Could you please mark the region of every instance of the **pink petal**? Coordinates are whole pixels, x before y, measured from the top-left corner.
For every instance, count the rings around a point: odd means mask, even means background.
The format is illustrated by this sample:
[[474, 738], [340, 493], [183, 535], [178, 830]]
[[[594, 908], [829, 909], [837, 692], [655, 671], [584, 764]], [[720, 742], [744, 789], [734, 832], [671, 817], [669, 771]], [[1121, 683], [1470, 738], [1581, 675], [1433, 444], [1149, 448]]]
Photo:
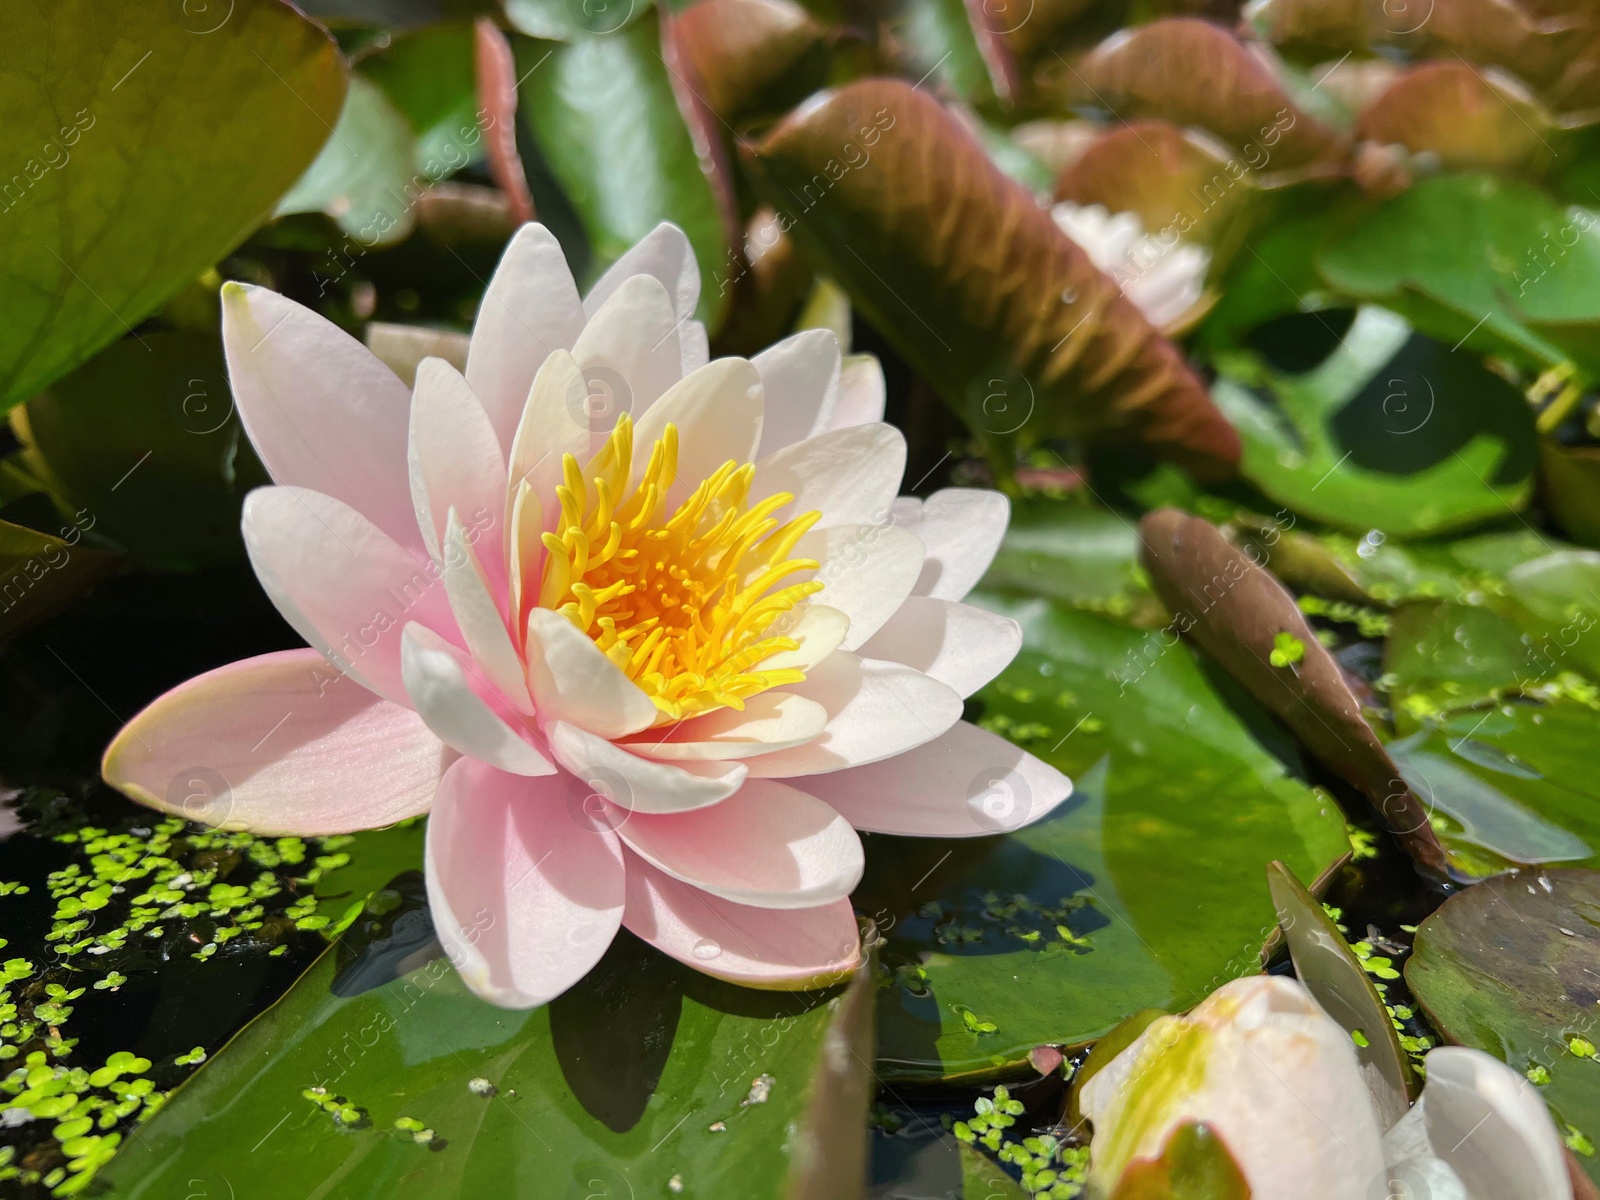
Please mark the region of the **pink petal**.
[[641, 275], [651, 276], [662, 284], [671, 301], [676, 320], [681, 321], [692, 316], [698, 302], [700, 290], [700, 275], [692, 247], [683, 231], [673, 224], [663, 222], [622, 255], [599, 279], [584, 300], [584, 311], [591, 320], [628, 279]]
[[752, 461], [760, 439], [763, 417], [763, 395], [760, 375], [749, 361], [737, 358], [725, 358], [714, 361], [673, 385], [640, 417], [636, 410], [634, 481], [642, 476], [652, 445], [663, 436], [667, 424], [675, 424], [679, 437], [676, 485], [671, 494], [675, 498], [689, 495], [707, 477], [729, 460], [740, 464]]
[[918, 538], [893, 525], [843, 524], [810, 531], [796, 543], [793, 557], [814, 559], [822, 564], [813, 576], [825, 586], [815, 597], [816, 603], [842, 611], [851, 623], [842, 644], [847, 651], [860, 647], [896, 612], [916, 584], [923, 569], [924, 547]]
[[[499, 549], [506, 495], [506, 467], [498, 438], [483, 407], [462, 376], [440, 358], [427, 358], [419, 365], [413, 397], [409, 436], [409, 470], [417, 520], [430, 553], [439, 559], [450, 509], [457, 509], [465, 523]], [[503, 574], [503, 567], [496, 563], [496, 574]]]
[[842, 360], [838, 400], [832, 416], [830, 427], [836, 429], [883, 421], [886, 387], [881, 365], [872, 354], [848, 355]]
[[502, 1008], [530, 1008], [546, 1003], [581, 979], [605, 953], [621, 921], [625, 894], [624, 869], [617, 837], [584, 817], [585, 786], [563, 774], [534, 780], [506, 774], [468, 758], [453, 765], [441, 784], [428, 827], [425, 872], [435, 928], [449, 958], [473, 992]]
[[144, 804], [195, 821], [266, 834], [321, 836], [386, 825], [428, 811], [449, 753], [414, 712], [384, 701], [334, 669], [315, 649], [298, 649], [246, 659], [191, 679], [154, 700], [121, 730], [106, 751], [101, 769], [107, 783]]
[[822, 733], [829, 716], [821, 706], [796, 694], [770, 690], [748, 698], [742, 711], [724, 707], [703, 715], [638, 733], [619, 743], [631, 751], [651, 758], [673, 760], [737, 759], [804, 744]]
[[607, 396], [614, 407], [607, 413], [606, 433], [618, 413], [629, 412], [636, 421], [657, 399], [682, 377], [679, 325], [667, 293], [660, 282], [651, 275], [635, 275], [623, 282], [588, 322], [571, 351], [588, 383], [588, 392]]
[[465, 530], [455, 509], [450, 509], [442, 565], [442, 577], [451, 609], [468, 651], [478, 671], [490, 681], [514, 710], [528, 716], [534, 711], [521, 658], [508, 632], [500, 603], [480, 559], [478, 546], [491, 555], [499, 554], [499, 540], [478, 529]]
[[828, 329], [808, 329], [793, 335], [760, 352], [752, 361], [761, 374], [767, 398], [766, 424], [761, 445], [761, 454], [768, 455], [830, 429], [838, 394], [841, 362], [837, 336]]
[[410, 396], [406, 385], [362, 344], [316, 313], [265, 288], [231, 282], [223, 286], [223, 337], [231, 387], [245, 430], [265, 466], [278, 484], [313, 490], [346, 502], [404, 547], [421, 547], [408, 481], [406, 444]]
[[1014, 620], [971, 606], [924, 596], [911, 596], [861, 649], [863, 656], [904, 663], [953, 688], [962, 697], [970, 696], [1012, 662], [1021, 646], [1021, 629]]
[[344, 671], [394, 703], [409, 707], [410, 701], [400, 677], [399, 646], [403, 624], [414, 620], [452, 639], [458, 634], [435, 563], [425, 565], [355, 510], [336, 499], [299, 488], [271, 487], [254, 490], [245, 501], [242, 524], [247, 551], [261, 585], [291, 627]]
[[[889, 520], [904, 473], [906, 446], [903, 435], [891, 425], [872, 424], [828, 432], [785, 447], [758, 461], [751, 499], [765, 498], [779, 492], [790, 492], [796, 499], [775, 515], [786, 520], [810, 510], [822, 513], [819, 527], [847, 524], [885, 525]], [[769, 396], [768, 413], [773, 411]]]
[[402, 676], [418, 714], [441, 740], [458, 752], [509, 773], [528, 776], [552, 775], [557, 770], [532, 739], [531, 732], [500, 696], [492, 683], [477, 672], [470, 658], [421, 626], [412, 623], [404, 630], [401, 653]]
[[726, 901], [671, 878], [626, 850], [627, 902], [623, 922], [632, 933], [669, 955], [709, 975], [749, 987], [782, 990], [801, 990], [826, 986], [847, 979], [862, 962], [856, 918], [847, 899], [808, 909], [780, 910], [757, 908]]
[[951, 688], [901, 664], [865, 659], [839, 650], [813, 668], [803, 682], [786, 685], [785, 689], [820, 703], [829, 713], [829, 722], [820, 736], [804, 745], [744, 760], [752, 778], [782, 778], [835, 771], [893, 757], [942, 735], [961, 718], [962, 700]]
[[774, 781], [752, 780], [724, 802], [692, 812], [657, 815], [616, 809], [615, 830], [630, 849], [669, 876], [734, 903], [774, 909], [812, 908], [848, 897], [862, 876], [863, 858], [861, 843], [852, 827], [828, 805], [796, 789]]
[[669, 763], [641, 757], [608, 740], [561, 721], [548, 722], [543, 729], [558, 763], [618, 805], [643, 813], [680, 813], [719, 803], [737, 791], [746, 778], [746, 767], [738, 762], [700, 761]]
[[[513, 489], [525, 481], [542, 504], [547, 506], [552, 524], [555, 516], [555, 489], [563, 480], [563, 458], [569, 453], [585, 466], [591, 453], [591, 441], [595, 431], [589, 416], [591, 400], [590, 388], [573, 356], [561, 350], [546, 358], [535, 375], [513, 440], [507, 481]], [[607, 422], [604, 430], [609, 433], [612, 422]]]
[[936, 739], [889, 760], [806, 779], [800, 786], [838, 810], [856, 829], [909, 836], [946, 837], [982, 836], [1010, 831], [1042, 818], [1072, 794], [1072, 782], [1059, 771], [994, 734], [965, 722], [958, 722]]
[[652, 700], [581, 631], [565, 616], [550, 609], [534, 608], [529, 612], [525, 651], [530, 685], [541, 720], [562, 720], [605, 738], [624, 736], [652, 726], [659, 712]]
[[914, 593], [959, 602], [978, 582], [998, 551], [1009, 520], [1009, 501], [1002, 493], [984, 489], [948, 488], [935, 493], [924, 502], [908, 497], [894, 502], [894, 525], [922, 539], [928, 553]]
[[482, 299], [474, 327], [464, 375], [482, 402], [501, 446], [509, 448], [537, 369], [554, 350], [571, 350], [585, 323], [577, 290], [559, 243], [542, 225], [524, 225], [509, 243]]

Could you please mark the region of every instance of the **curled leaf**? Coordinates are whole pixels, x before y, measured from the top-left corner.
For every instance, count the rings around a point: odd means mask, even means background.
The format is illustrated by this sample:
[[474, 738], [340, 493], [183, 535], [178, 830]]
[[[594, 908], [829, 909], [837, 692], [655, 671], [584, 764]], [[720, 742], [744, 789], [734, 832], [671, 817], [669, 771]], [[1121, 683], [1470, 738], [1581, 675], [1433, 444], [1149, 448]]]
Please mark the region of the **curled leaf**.
[[1431, 153], [1446, 170], [1542, 170], [1554, 159], [1556, 130], [1549, 116], [1520, 82], [1493, 69], [1480, 71], [1460, 60], [1425, 63], [1399, 76], [1361, 115], [1356, 127], [1359, 137], [1382, 144], [1401, 144], [1414, 153]]
[[740, 118], [777, 111], [799, 100], [817, 85], [826, 66], [825, 29], [806, 10], [790, 0], [698, 0], [671, 20], [684, 63], [706, 103], [723, 120], [736, 123]]
[[1063, 435], [1134, 440], [1213, 476], [1232, 470], [1239, 442], [1175, 346], [1159, 334], [1021, 186], [1003, 175], [958, 120], [931, 96], [897, 80], [867, 80], [821, 95], [744, 152], [768, 197], [812, 258], [846, 289], [875, 325], [991, 446]]
[[[1445, 856], [1429, 824], [1427, 812], [1404, 780], [1360, 710], [1361, 706], [1331, 654], [1323, 647], [1293, 598], [1267, 569], [1227, 541], [1212, 524], [1170, 508], [1147, 514], [1141, 522], [1142, 560], [1158, 595], [1174, 614], [1173, 628], [1189, 636], [1252, 695], [1278, 716], [1317, 757], [1368, 798], [1383, 821], [1419, 865], [1442, 877], [1446, 872]], [[1270, 663], [1276, 639], [1285, 632], [1302, 644], [1302, 658], [1286, 670]]]

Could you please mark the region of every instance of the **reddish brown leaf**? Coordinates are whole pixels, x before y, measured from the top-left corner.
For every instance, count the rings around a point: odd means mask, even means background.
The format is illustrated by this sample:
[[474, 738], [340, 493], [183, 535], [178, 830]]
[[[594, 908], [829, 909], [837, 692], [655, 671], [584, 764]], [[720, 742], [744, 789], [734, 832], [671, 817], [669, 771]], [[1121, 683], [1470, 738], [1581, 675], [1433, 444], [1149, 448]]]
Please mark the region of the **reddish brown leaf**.
[[1196, 18], [1169, 18], [1113, 35], [1071, 67], [1062, 83], [1075, 104], [1104, 108], [1120, 120], [1158, 119], [1208, 130], [1241, 154], [1252, 152], [1266, 157], [1275, 172], [1303, 168], [1342, 156], [1340, 137], [1296, 105], [1263, 58], [1220, 26]]
[[973, 428], [997, 445], [1063, 435], [1132, 439], [1210, 475], [1231, 472], [1239, 455], [1238, 439], [1176, 347], [1158, 333], [1022, 186], [1001, 174], [962, 123], [932, 97], [899, 80], [867, 80], [827, 93], [786, 119], [760, 143], [744, 147], [750, 168], [814, 262], [847, 288], [856, 303]]
[[[1141, 522], [1142, 561], [1162, 602], [1175, 614], [1175, 624], [1266, 707], [1278, 716], [1314, 755], [1368, 798], [1383, 821], [1420, 866], [1443, 878], [1447, 872], [1445, 856], [1431, 828], [1425, 808], [1405, 782], [1361, 711], [1361, 706], [1334, 659], [1320, 642], [1288, 591], [1254, 559], [1228, 542], [1214, 525], [1172, 508], [1149, 513]], [[1281, 666], [1271, 663], [1276, 640], [1285, 633], [1299, 642], [1303, 658]]]
[[1361, 114], [1356, 127], [1358, 136], [1381, 145], [1398, 144], [1413, 152], [1435, 153], [1447, 170], [1542, 171], [1555, 157], [1551, 140], [1558, 135], [1548, 115], [1519, 82], [1492, 68], [1481, 71], [1458, 59], [1422, 64], [1402, 74]]
[[485, 142], [490, 175], [508, 198], [510, 214], [515, 226], [534, 219], [534, 206], [516, 144], [516, 121], [517, 99], [515, 62], [505, 35], [490, 18], [479, 18], [475, 24], [475, 51], [478, 103], [485, 127]]
[[683, 64], [711, 110], [724, 120], [737, 123], [741, 118], [787, 107], [819, 84], [826, 65], [825, 30], [805, 9], [789, 0], [700, 0], [677, 15], [671, 22]]

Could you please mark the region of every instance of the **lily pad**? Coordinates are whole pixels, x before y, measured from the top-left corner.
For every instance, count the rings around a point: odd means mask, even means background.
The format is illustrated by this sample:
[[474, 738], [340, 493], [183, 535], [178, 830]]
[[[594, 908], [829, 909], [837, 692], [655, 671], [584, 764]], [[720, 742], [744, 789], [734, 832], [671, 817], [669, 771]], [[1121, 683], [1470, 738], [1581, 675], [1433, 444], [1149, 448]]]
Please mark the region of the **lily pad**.
[[1031, 496], [1014, 502], [1011, 520], [1000, 549], [986, 577], [987, 587], [1020, 594], [1039, 595], [1090, 611], [1100, 611], [1138, 625], [1157, 625], [1164, 620], [1138, 559], [1138, 530], [1133, 520], [1107, 509]]
[[1385, 648], [1385, 675], [1398, 726], [1404, 733], [1413, 730], [1421, 720], [1440, 713], [1475, 706], [1557, 673], [1561, 665], [1535, 649], [1531, 636], [1488, 608], [1457, 603], [1420, 601], [1402, 606], [1395, 612]]
[[484, 139], [478, 123], [473, 28], [461, 22], [433, 26], [406, 36], [396, 37], [381, 54], [362, 60], [361, 74], [379, 86], [409, 124], [414, 136], [413, 169], [434, 182], [484, 158]]
[[1416, 1083], [1385, 1006], [1369, 976], [1322, 905], [1282, 863], [1268, 865], [1268, 882], [1297, 976], [1327, 1014], [1349, 1032], [1356, 1043], [1356, 1053], [1382, 1129], [1390, 1127], [1407, 1112]]
[[[1406, 982], [1436, 1028], [1452, 1042], [1488, 1052], [1534, 1079], [1560, 1126], [1591, 1139], [1600, 1127], [1600, 1063], [1594, 1059], [1594, 1015], [1600, 993], [1600, 875], [1591, 870], [1567, 868], [1491, 879], [1453, 897], [1418, 927], [1414, 950], [1405, 967]], [[1579, 1161], [1591, 1179], [1600, 1178], [1600, 1163], [1590, 1154]]]
[[1082, 1045], [1104, 1035], [1137, 1008], [1189, 1008], [1225, 980], [1260, 970], [1262, 947], [1277, 926], [1263, 871], [1267, 862], [1281, 857], [1303, 878], [1321, 881], [1349, 850], [1342, 817], [1332, 799], [1296, 780], [1252, 730], [1271, 726], [1259, 710], [1247, 721], [1221, 697], [1173, 630], [1144, 632], [1041, 599], [1007, 600], [989, 594], [984, 603], [1020, 621], [1026, 643], [1016, 662], [980, 695], [983, 722], [1073, 775], [1076, 795], [1044, 820], [1005, 836], [958, 841], [870, 837], [867, 874], [854, 900], [887, 934], [882, 953], [893, 983], [880, 997], [879, 1073], [888, 1079], [989, 1075], [1022, 1067], [1040, 1044]]
[[[1332, 354], [1318, 367], [1301, 375], [1274, 370], [1253, 354], [1218, 355], [1222, 377], [1213, 388], [1213, 398], [1238, 429], [1244, 446], [1242, 473], [1271, 498], [1334, 528], [1360, 533], [1376, 528], [1391, 537], [1419, 537], [1467, 527], [1521, 509], [1531, 497], [1537, 454], [1532, 412], [1514, 387], [1450, 345], [1416, 333], [1396, 313], [1371, 306], [1360, 311]], [[1319, 313], [1298, 320], [1326, 321]]]
[[289, 6], [274, 0], [236, 0], [231, 5], [181, 6], [162, 0], [64, 0], [60, 3], [28, 3], [11, 9], [0, 59], [0, 157], [7, 174], [0, 189], [0, 409], [27, 398], [139, 323], [167, 298], [243, 240], [312, 160], [332, 129], [345, 93], [345, 68], [332, 38]]
[[[551, 1004], [533, 1011], [502, 1011], [471, 995], [442, 957], [359, 995], [338, 995], [336, 954], [327, 952], [290, 992], [205, 1065], [101, 1176], [113, 1197], [167, 1197], [205, 1188], [235, 1194], [310, 1195], [333, 1179], [367, 1197], [546, 1194], [555, 1180], [586, 1195], [796, 1197], [814, 1200], [853, 1194], [864, 1173], [865, 1120], [869, 1094], [872, 984], [864, 971], [850, 987], [826, 994], [755, 992], [711, 981], [624, 934], [584, 981]], [[254, 1130], [245, 1148], [239, 1130]]]
[[1565, 206], [1529, 183], [1470, 173], [1426, 180], [1394, 197], [1332, 242], [1320, 257], [1319, 266], [1328, 283], [1343, 293], [1384, 304], [1404, 314], [1419, 328], [1451, 345], [1511, 356], [1534, 367], [1552, 366], [1571, 356], [1591, 371], [1600, 365], [1600, 214], [1577, 206]]

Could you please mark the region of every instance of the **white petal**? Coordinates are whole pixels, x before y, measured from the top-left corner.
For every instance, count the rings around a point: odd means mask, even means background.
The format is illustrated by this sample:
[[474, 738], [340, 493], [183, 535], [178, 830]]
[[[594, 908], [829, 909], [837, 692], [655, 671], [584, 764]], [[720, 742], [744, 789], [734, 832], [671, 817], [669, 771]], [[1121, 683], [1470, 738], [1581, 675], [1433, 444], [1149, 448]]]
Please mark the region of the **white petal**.
[[811, 908], [847, 897], [859, 881], [864, 867], [861, 843], [851, 826], [827, 805], [791, 787], [768, 780], [753, 780], [715, 807], [668, 815], [620, 814], [615, 831], [633, 851], [668, 875], [732, 902], [776, 909]]
[[848, 355], [842, 360], [838, 399], [832, 418], [831, 427], [836, 429], [882, 421], [885, 407], [886, 387], [881, 365], [874, 355]]
[[622, 412], [630, 412], [636, 421], [681, 375], [680, 335], [667, 292], [653, 275], [636, 275], [623, 282], [586, 325], [572, 352], [588, 384], [588, 392], [612, 397], [616, 411], [609, 414], [613, 419]]
[[458, 752], [512, 774], [527, 776], [553, 775], [556, 768], [510, 721], [516, 717], [509, 709], [499, 714], [481, 693], [491, 691], [492, 686], [487, 679], [470, 680], [471, 661], [422, 626], [408, 625], [402, 638], [401, 659], [403, 680], [420, 716], [440, 739]]
[[806, 779], [799, 785], [829, 803], [859, 830], [922, 837], [985, 836], [1009, 831], [1041, 819], [1072, 794], [1072, 782], [1059, 771], [991, 732], [960, 720], [935, 739], [885, 761]]
[[264, 465], [278, 484], [313, 490], [345, 502], [404, 547], [421, 546], [406, 471], [409, 390], [390, 369], [357, 341], [318, 314], [265, 288], [230, 282], [223, 287], [223, 338], [231, 388], [244, 428]]
[[748, 698], [743, 711], [726, 708], [638, 734], [621, 743], [632, 751], [651, 758], [671, 760], [711, 760], [744, 758], [807, 743], [823, 731], [829, 715], [819, 704], [788, 692], [767, 691]]
[[679, 326], [681, 374], [685, 376], [705, 365], [710, 360], [709, 345], [709, 337], [705, 326], [699, 321], [683, 321]]
[[863, 656], [907, 664], [953, 688], [964, 698], [991, 680], [1014, 659], [1022, 644], [1021, 628], [1014, 620], [972, 606], [921, 596], [911, 596], [861, 648]]
[[651, 448], [663, 435], [667, 424], [676, 426], [679, 438], [676, 484], [671, 494], [675, 497], [686, 496], [717, 469], [730, 460], [742, 464], [752, 461], [762, 432], [763, 396], [760, 375], [749, 361], [737, 358], [724, 358], [711, 362], [673, 386], [637, 421], [634, 437], [634, 482], [642, 476]]
[[458, 372], [440, 358], [427, 358], [419, 365], [411, 409], [408, 457], [411, 492], [424, 542], [434, 557], [439, 557], [449, 511], [455, 507], [476, 530], [487, 531], [498, 544], [506, 489], [505, 465], [499, 441], [479, 399]]
[[680, 813], [718, 803], [736, 792], [747, 776], [743, 763], [706, 761], [675, 764], [643, 758], [605, 739], [561, 721], [551, 721], [544, 727], [551, 749], [562, 766], [589, 784], [596, 792], [624, 808], [645, 813]]
[[762, 661], [761, 670], [795, 669], [808, 670], [840, 648], [850, 629], [850, 619], [840, 610], [818, 603], [809, 603], [779, 618], [767, 631], [772, 636], [785, 636], [800, 643], [795, 650], [779, 652]]
[[661, 283], [669, 296], [677, 320], [684, 320], [694, 313], [700, 294], [700, 275], [692, 247], [683, 231], [673, 224], [663, 222], [622, 255], [599, 279], [584, 300], [584, 311], [592, 319], [629, 278], [640, 275], [652, 276]]
[[817, 702], [829, 712], [829, 721], [822, 734], [808, 744], [746, 760], [752, 777], [773, 778], [818, 774], [887, 759], [939, 737], [960, 719], [963, 701], [952, 689], [906, 666], [863, 659], [839, 650], [812, 669], [805, 680], [784, 688]]
[[1009, 518], [1009, 500], [999, 492], [981, 489], [949, 488], [935, 493], [922, 503], [907, 497], [895, 502], [894, 525], [921, 538], [928, 553], [914, 593], [958, 602], [975, 586], [999, 549]]
[[810, 531], [797, 543], [792, 557], [815, 559], [822, 564], [813, 576], [826, 585], [815, 597], [816, 602], [842, 611], [851, 622], [842, 647], [850, 651], [864, 644], [897, 610], [911, 592], [923, 568], [924, 549], [920, 539], [895, 526], [845, 524]]
[[[516, 430], [509, 461], [508, 484], [513, 492], [522, 483], [527, 483], [543, 505], [548, 500], [553, 510], [556, 486], [563, 481], [563, 457], [569, 453], [585, 465], [591, 452], [591, 439], [600, 426], [589, 421], [589, 388], [575, 359], [565, 351], [558, 351], [545, 360], [537, 371], [527, 397], [526, 406]], [[604, 423], [608, 433], [614, 419]]]
[[537, 369], [554, 350], [571, 350], [583, 328], [585, 318], [576, 287], [558, 241], [542, 225], [525, 224], [511, 240], [485, 292], [474, 326], [465, 374], [467, 380], [484, 405], [502, 447], [509, 447]]
[[782, 491], [792, 493], [796, 499], [775, 515], [784, 520], [808, 511], [821, 512], [820, 528], [843, 524], [885, 525], [893, 515], [892, 506], [904, 473], [906, 446], [903, 435], [891, 425], [874, 424], [833, 431], [790, 445], [758, 461], [751, 497], [755, 501]]
[[504, 1008], [529, 1008], [548, 1002], [585, 976], [607, 950], [620, 924], [627, 890], [621, 848], [614, 834], [583, 819], [584, 786], [564, 774], [534, 780], [506, 774], [469, 759], [460, 759], [445, 776], [428, 825], [425, 858], [426, 885], [435, 928], [449, 959], [475, 994]]
[[653, 702], [596, 645], [565, 616], [549, 609], [535, 608], [529, 612], [525, 653], [535, 705], [542, 719], [554, 719], [568, 722], [603, 737], [619, 737], [651, 726], [660, 713]]
[[478, 530], [467, 531], [455, 509], [449, 511], [442, 574], [449, 601], [466, 646], [478, 669], [516, 711], [529, 716], [534, 710], [522, 662], [513, 643], [477, 551], [479, 544], [498, 552], [499, 544], [477, 536]]
[[241, 524], [247, 551], [258, 580], [287, 622], [312, 646], [350, 676], [396, 704], [411, 707], [400, 673], [399, 646], [403, 624], [414, 620], [452, 639], [458, 634], [435, 563], [423, 564], [358, 512], [334, 498], [296, 487], [259, 488], [246, 497]]
[[765, 456], [830, 429], [838, 398], [841, 361], [838, 340], [830, 329], [809, 329], [793, 335], [759, 353], [753, 361], [761, 375], [767, 397], [767, 421], [760, 452]]

